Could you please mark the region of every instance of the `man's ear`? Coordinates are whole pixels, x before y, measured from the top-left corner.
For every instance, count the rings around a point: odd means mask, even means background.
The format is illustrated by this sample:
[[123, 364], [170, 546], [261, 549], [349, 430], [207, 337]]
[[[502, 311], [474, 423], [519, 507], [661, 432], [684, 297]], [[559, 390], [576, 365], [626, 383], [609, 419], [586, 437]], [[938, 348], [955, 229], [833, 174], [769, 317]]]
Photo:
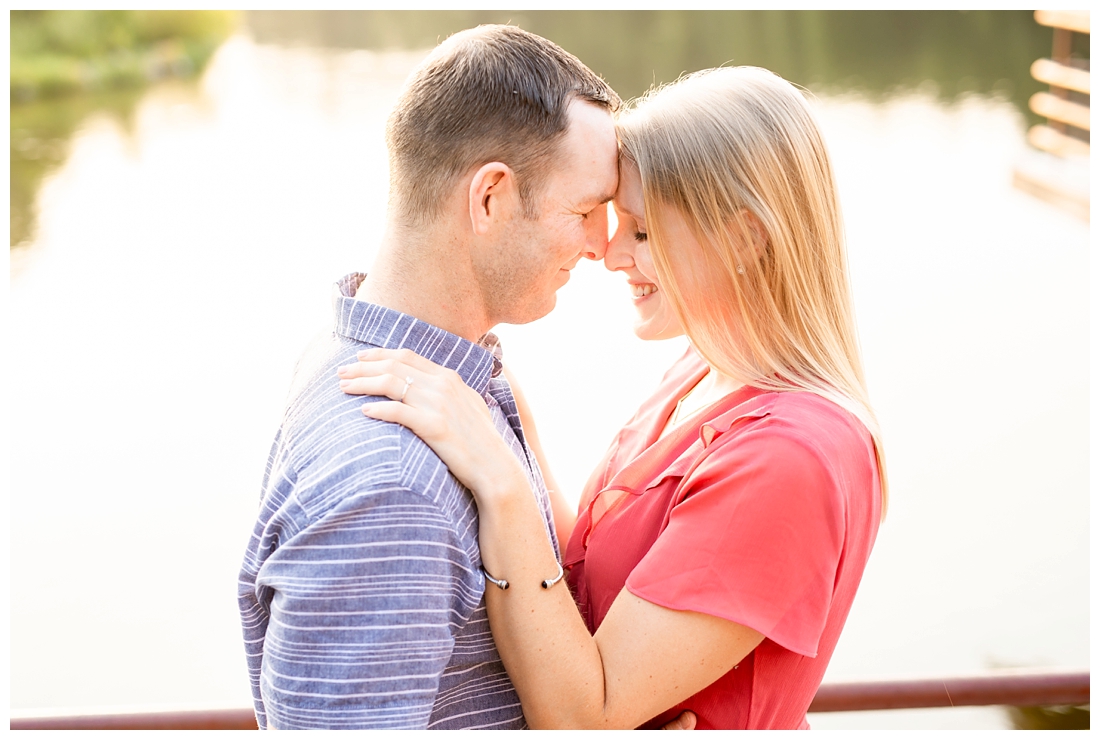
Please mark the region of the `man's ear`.
[[480, 167], [474, 174], [469, 186], [469, 209], [471, 225], [475, 234], [482, 235], [487, 233], [494, 221], [500, 221], [518, 198], [515, 176], [511, 168], [501, 162], [490, 162]]

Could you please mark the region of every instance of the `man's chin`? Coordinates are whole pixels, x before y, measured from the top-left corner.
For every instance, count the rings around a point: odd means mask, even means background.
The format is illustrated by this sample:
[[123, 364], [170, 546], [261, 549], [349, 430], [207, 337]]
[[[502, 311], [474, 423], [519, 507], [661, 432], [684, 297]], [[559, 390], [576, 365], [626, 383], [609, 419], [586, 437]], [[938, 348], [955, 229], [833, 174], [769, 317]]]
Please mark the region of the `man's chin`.
[[511, 316], [502, 320], [500, 323], [519, 325], [533, 322], [546, 316], [556, 307], [556, 294], [552, 293], [548, 298], [537, 303], [526, 306], [523, 310], [517, 311]]

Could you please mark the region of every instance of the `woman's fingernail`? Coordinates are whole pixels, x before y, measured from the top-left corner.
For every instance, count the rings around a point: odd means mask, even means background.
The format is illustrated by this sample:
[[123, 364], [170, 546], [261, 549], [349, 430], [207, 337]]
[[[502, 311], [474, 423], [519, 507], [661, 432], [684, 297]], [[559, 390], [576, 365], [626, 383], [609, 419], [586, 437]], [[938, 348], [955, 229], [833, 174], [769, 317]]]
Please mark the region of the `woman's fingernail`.
[[344, 379], [339, 382], [339, 386], [341, 389], [345, 389], [350, 386], [351, 382], [350, 380]]
[[348, 369], [349, 366], [344, 365], [346, 366], [342, 366], [338, 367], [337, 372], [338, 375], [342, 375], [346, 373]]
[[357, 353], [357, 358], [362, 360], [366, 358], [371, 350], [362, 350], [358, 352]]

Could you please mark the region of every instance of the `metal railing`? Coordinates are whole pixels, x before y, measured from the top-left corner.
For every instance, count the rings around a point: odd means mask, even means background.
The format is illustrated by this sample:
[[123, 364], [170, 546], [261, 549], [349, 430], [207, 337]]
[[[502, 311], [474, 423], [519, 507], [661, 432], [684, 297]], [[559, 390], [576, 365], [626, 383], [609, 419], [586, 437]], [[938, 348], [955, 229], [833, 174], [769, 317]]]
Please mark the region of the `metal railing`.
[[902, 680], [828, 683], [821, 686], [810, 707], [809, 712], [863, 711], [872, 710], [969, 706], [1031, 706], [1084, 705], [1089, 703], [1090, 689], [1090, 672], [1078, 672], [1026, 670], [992, 673], [980, 675]]
[[115, 714], [63, 714], [50, 716], [24, 717], [11, 717], [10, 730], [257, 730], [257, 725], [252, 708], [235, 709], [121, 713]]
[[[827, 683], [822, 685], [809, 709], [810, 713], [825, 712], [969, 706], [1031, 706], [1088, 705], [1090, 700], [1090, 675], [1089, 671], [1015, 670], [978, 675], [936, 678]], [[49, 729], [58, 730], [96, 729], [101, 730], [158, 730], [162, 729], [213, 730], [257, 729], [252, 709], [236, 709], [107, 714], [79, 714], [13, 717], [10, 721], [11, 730]]]

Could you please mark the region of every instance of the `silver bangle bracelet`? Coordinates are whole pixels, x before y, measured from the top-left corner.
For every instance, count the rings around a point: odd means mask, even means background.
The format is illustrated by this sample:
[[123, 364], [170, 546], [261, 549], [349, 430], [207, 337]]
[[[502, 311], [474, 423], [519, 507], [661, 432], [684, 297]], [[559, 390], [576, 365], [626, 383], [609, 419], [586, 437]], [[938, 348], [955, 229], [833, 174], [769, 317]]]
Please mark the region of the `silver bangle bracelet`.
[[550, 588], [563, 579], [564, 571], [562, 564], [558, 562], [558, 573], [556, 577], [552, 579], [546, 579], [541, 582], [541, 586], [544, 590]]
[[[541, 586], [544, 590], [550, 588], [562, 580], [564, 576], [564, 570], [562, 565], [558, 562], [558, 572], [557, 576], [551, 579], [546, 579], [541, 582]], [[504, 579], [495, 579], [483, 566], [481, 569], [487, 581], [492, 583], [502, 590], [507, 590], [510, 585], [508, 581]]]
[[502, 590], [507, 590], [510, 585], [507, 580], [499, 579], [499, 580], [490, 575], [486, 569], [483, 566], [481, 569], [487, 581], [492, 583]]

